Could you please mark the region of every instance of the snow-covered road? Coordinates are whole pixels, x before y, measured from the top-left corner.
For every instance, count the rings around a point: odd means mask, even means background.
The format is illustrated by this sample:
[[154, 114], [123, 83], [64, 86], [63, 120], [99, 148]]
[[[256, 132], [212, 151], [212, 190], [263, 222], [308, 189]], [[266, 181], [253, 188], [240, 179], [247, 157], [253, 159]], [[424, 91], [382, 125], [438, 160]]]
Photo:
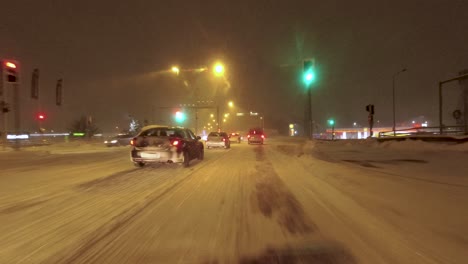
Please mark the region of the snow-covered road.
[[206, 150], [204, 161], [193, 161], [188, 169], [176, 164], [136, 168], [129, 162], [129, 148], [109, 148], [93, 145], [53, 145], [17, 151], [0, 151], [0, 263], [294, 263], [468, 263], [468, 148], [464, 146], [446, 146], [415, 142], [393, 142], [379, 143], [368, 141], [307, 142], [301, 139], [272, 138], [263, 146], [232, 144], [232, 149]]

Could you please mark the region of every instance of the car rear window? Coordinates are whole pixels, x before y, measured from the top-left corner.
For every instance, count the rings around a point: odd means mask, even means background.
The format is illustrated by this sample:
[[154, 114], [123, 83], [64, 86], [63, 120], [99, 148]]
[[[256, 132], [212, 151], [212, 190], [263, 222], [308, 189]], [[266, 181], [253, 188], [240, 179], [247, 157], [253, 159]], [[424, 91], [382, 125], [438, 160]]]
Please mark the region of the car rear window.
[[143, 131], [140, 135], [140, 136], [153, 137], [169, 137], [173, 136], [178, 137], [185, 138], [187, 137], [186, 132], [180, 129], [162, 128], [153, 128]]
[[216, 132], [209, 132], [211, 133], [207, 136], [212, 137], [217, 137], [221, 136], [220, 133]]
[[264, 131], [253, 129], [249, 131], [249, 134], [260, 134], [260, 135], [264, 133], [262, 132]]

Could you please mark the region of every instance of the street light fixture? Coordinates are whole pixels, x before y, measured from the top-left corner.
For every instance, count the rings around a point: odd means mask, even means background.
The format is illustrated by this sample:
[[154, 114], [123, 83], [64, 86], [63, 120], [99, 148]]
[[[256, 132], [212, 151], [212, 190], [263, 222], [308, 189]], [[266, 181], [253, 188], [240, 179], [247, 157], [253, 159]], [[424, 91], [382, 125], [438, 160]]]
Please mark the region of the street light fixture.
[[214, 65], [213, 69], [213, 73], [214, 71], [215, 76], [223, 76], [224, 74], [225, 68], [224, 70], [224, 65], [219, 62], [218, 62]]
[[228, 104], [228, 105], [230, 108], [234, 107], [234, 105], [233, 101], [229, 101]]
[[407, 71], [406, 67], [405, 69], [404, 67], [403, 69], [395, 73], [392, 77], [392, 85], [393, 103], [393, 136], [396, 136], [396, 127], [395, 110], [395, 80], [396, 76], [403, 72]]
[[171, 70], [174, 74], [179, 75], [180, 70], [177, 66], [173, 66], [171, 69]]

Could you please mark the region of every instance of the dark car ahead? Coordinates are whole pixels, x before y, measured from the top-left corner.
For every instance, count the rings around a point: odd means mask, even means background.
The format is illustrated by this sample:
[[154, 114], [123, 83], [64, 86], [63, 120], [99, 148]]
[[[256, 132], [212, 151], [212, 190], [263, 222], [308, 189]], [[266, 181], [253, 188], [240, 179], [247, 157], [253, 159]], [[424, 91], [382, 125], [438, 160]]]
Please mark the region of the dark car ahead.
[[265, 135], [262, 129], [251, 129], [250, 128], [249, 133], [247, 136], [248, 144], [252, 144], [256, 143], [258, 144], [262, 144], [264, 143]]
[[132, 148], [131, 153], [131, 159], [135, 166], [141, 167], [148, 163], [181, 163], [186, 167], [188, 167], [191, 160], [196, 159], [202, 160], [204, 157], [204, 147], [199, 137], [195, 136], [193, 132], [187, 128], [163, 126], [148, 126], [143, 128], [141, 132], [134, 138], [131, 141]]
[[126, 146], [130, 145], [130, 143], [131, 139], [135, 136], [128, 134], [119, 134], [119, 135], [112, 137], [104, 141], [104, 144], [109, 147], [116, 146]]

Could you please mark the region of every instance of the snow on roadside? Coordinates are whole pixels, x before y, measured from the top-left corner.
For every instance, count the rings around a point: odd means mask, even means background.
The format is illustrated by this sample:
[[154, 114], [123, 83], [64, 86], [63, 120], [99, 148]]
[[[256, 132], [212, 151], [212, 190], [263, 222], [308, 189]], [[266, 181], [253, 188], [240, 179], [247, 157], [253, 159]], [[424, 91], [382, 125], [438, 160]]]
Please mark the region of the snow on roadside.
[[[37, 146], [22, 147], [20, 151], [28, 151], [33, 152], [37, 151], [52, 154], [75, 154], [103, 152], [107, 152], [122, 149], [122, 147], [116, 147], [110, 148], [99, 142], [70, 142], [66, 143], [58, 143], [49, 145]], [[13, 151], [15, 149], [10, 148], [6, 148], [4, 152]], [[2, 148], [0, 148], [0, 151], [2, 151]]]
[[416, 151], [455, 151], [468, 152], [468, 142], [464, 143], [454, 144], [455, 143], [428, 142], [417, 140], [407, 140], [403, 141], [390, 141], [379, 143], [374, 144], [374, 147], [387, 148], [395, 150]]
[[304, 147], [304, 151], [308, 153], [321, 146], [332, 146], [336, 148], [372, 148], [376, 149], [401, 151], [410, 152], [445, 152], [449, 151], [456, 152], [468, 152], [468, 142], [464, 143], [442, 142], [429, 142], [418, 140], [391, 141], [379, 142], [374, 139], [367, 139], [363, 140], [348, 140], [326, 141], [307, 141]]

